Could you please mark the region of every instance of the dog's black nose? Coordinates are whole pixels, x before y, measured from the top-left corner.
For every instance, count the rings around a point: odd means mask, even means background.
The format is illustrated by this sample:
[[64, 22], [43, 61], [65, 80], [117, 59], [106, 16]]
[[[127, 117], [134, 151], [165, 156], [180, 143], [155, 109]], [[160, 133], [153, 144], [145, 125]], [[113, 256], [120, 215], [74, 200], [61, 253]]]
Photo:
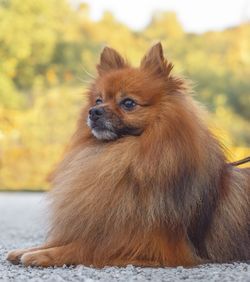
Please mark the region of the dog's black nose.
[[96, 107], [92, 108], [89, 110], [89, 116], [92, 121], [96, 121], [98, 119], [102, 116], [103, 116], [104, 112], [104, 108], [94, 108]]

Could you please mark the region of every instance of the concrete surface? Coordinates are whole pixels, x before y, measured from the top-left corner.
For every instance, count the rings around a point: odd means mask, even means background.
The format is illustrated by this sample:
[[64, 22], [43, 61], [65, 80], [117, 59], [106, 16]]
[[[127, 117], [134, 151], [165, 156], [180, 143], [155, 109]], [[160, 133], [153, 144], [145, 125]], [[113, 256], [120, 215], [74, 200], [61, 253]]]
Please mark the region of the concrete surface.
[[30, 281], [34, 282], [47, 281], [53, 281], [57, 282], [64, 281], [84, 281], [88, 282], [95, 281], [105, 281], [109, 282], [116, 281], [184, 281], [218, 281], [222, 282], [227, 281], [250, 281], [250, 263], [215, 264], [205, 265], [196, 268], [186, 269], [181, 267], [175, 268], [137, 268], [130, 265], [125, 268], [107, 267], [100, 270], [82, 266], [44, 269], [40, 268], [25, 268], [21, 265], [15, 266], [6, 261], [6, 255], [8, 250], [36, 245], [42, 242], [44, 234], [42, 221], [42, 211], [43, 195], [35, 193], [0, 193], [0, 281]]

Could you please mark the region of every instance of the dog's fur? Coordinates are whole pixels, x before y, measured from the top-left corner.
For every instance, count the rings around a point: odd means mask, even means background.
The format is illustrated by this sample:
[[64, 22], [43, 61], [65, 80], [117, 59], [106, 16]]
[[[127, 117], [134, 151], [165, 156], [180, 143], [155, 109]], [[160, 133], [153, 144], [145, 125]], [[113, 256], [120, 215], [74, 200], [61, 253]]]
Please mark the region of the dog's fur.
[[[123, 266], [129, 264], [145, 266], [192, 266], [205, 262], [224, 262], [250, 259], [250, 169], [238, 169], [227, 163], [222, 148], [209, 130], [202, 118], [204, 114], [199, 104], [192, 99], [188, 85], [184, 80], [173, 75], [171, 71], [173, 66], [163, 57], [162, 46], [158, 43], [150, 49], [143, 59], [139, 68], [131, 68], [115, 50], [106, 47], [102, 52], [100, 62], [97, 67], [98, 76], [88, 91], [88, 102], [81, 113], [76, 132], [64, 158], [54, 173], [52, 182], [54, 187], [49, 194], [51, 213], [50, 228], [46, 245], [33, 249], [12, 251], [7, 258], [14, 263], [21, 262], [26, 265], [47, 266], [69, 264], [81, 264], [102, 267], [108, 265]], [[90, 107], [105, 110], [105, 115], [101, 125], [92, 123], [89, 112]], [[120, 102], [125, 97], [131, 97], [137, 104], [133, 110], [127, 111], [121, 108]], [[97, 97], [103, 100], [101, 104], [95, 105]]]

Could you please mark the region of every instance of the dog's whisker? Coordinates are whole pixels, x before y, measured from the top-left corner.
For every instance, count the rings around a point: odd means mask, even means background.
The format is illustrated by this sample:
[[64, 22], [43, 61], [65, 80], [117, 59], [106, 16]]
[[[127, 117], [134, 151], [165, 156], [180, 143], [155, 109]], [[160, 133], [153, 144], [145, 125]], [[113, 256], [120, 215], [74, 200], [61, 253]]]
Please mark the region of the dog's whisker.
[[84, 74], [87, 74], [90, 78], [95, 79], [95, 76], [87, 71], [85, 67], [81, 64], [81, 66], [82, 70], [86, 73]]
[[93, 81], [87, 80], [85, 80], [77, 76], [76, 79], [83, 83], [85, 86], [85, 84], [89, 84]]

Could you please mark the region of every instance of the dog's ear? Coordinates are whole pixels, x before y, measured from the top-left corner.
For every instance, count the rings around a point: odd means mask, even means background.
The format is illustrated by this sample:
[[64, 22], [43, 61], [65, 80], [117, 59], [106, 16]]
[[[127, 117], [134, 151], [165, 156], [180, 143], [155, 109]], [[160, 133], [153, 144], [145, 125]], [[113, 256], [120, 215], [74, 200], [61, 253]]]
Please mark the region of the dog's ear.
[[101, 75], [111, 70], [117, 69], [124, 68], [126, 65], [125, 61], [119, 53], [115, 50], [113, 48], [105, 47], [102, 52], [100, 56], [100, 61], [98, 65], [97, 66], [97, 70], [99, 74], [100, 75]]
[[170, 73], [173, 67], [172, 63], [168, 62], [164, 57], [163, 53], [163, 49], [161, 44], [160, 42], [151, 47], [150, 49], [143, 58], [141, 62], [140, 69], [145, 69], [149, 71], [153, 74], [160, 76], [160, 75], [169, 76]]

